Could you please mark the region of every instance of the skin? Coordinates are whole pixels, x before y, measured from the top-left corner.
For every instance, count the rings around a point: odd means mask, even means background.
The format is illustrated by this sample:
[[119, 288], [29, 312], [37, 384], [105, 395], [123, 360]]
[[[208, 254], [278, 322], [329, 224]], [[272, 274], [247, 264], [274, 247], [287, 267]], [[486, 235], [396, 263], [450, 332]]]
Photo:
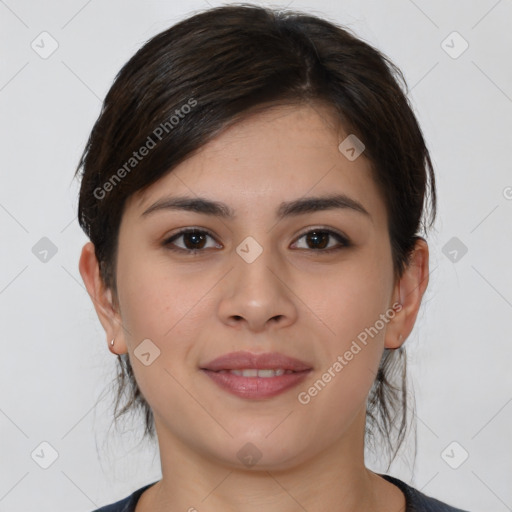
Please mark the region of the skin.
[[[250, 116], [230, 127], [143, 193], [129, 198], [120, 227], [117, 267], [118, 307], [101, 279], [92, 243], [83, 246], [79, 270], [110, 342], [115, 337], [114, 354], [128, 352], [139, 387], [153, 410], [161, 455], [162, 480], [143, 493], [136, 512], [190, 510], [234, 512], [353, 511], [405, 512], [405, 497], [399, 489], [365, 467], [363, 454], [366, 401], [384, 348], [399, 348], [412, 330], [428, 280], [428, 247], [424, 239], [418, 240], [409, 265], [400, 281], [394, 277], [384, 199], [371, 176], [369, 162], [363, 155], [351, 162], [337, 148], [347, 135], [324, 106], [312, 105], [275, 107]], [[276, 351], [308, 362], [314, 368], [304, 383], [273, 398], [259, 400], [239, 398], [221, 389], [200, 371], [200, 366], [221, 355], [238, 349], [256, 353]], [[371, 325], [397, 301], [403, 306], [376, 336], [305, 406], [297, 400], [298, 392], [307, 390], [346, 351], [360, 332]], [[277, 220], [274, 215], [281, 202], [341, 192], [362, 203], [369, 216], [348, 208], [325, 210]], [[182, 210], [160, 210], [142, 218], [141, 214], [158, 199], [173, 195], [197, 196], [224, 202], [237, 213], [233, 220]], [[303, 235], [315, 227], [343, 232], [353, 244], [328, 254]], [[202, 242], [182, 236], [173, 242], [179, 247], [204, 247], [199, 254], [175, 253], [162, 243], [185, 226], [205, 229], [213, 233]], [[143, 365], [133, 353], [143, 339], [150, 339], [162, 353], [150, 366]], [[256, 260], [249, 264], [235, 252], [238, 245], [250, 235], [264, 250]], [[255, 465], [247, 468], [236, 454], [249, 441], [263, 454]], [[341, 246], [338, 240], [331, 236], [322, 247]]]

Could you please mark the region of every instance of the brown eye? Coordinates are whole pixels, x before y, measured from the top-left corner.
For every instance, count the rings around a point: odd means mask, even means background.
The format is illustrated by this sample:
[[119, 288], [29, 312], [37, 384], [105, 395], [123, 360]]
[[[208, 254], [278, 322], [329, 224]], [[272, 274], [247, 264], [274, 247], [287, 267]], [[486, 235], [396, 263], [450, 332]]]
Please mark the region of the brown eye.
[[[213, 238], [213, 236], [207, 231], [196, 229], [187, 229], [179, 232], [164, 241], [163, 245], [171, 250], [194, 253], [192, 252], [199, 252], [206, 248], [208, 238]], [[183, 246], [179, 246], [175, 241], [181, 239], [183, 239]]]
[[330, 237], [329, 233], [324, 232], [312, 231], [305, 235], [307, 244], [312, 244], [312, 248], [319, 249], [324, 249], [328, 246]]
[[[323, 229], [315, 229], [307, 232], [300, 236], [298, 240], [304, 239], [306, 244], [305, 250], [316, 250], [324, 252], [328, 252], [350, 246], [350, 243], [347, 238], [340, 234], [331, 230]], [[331, 243], [333, 239], [337, 240], [338, 244], [333, 246]]]

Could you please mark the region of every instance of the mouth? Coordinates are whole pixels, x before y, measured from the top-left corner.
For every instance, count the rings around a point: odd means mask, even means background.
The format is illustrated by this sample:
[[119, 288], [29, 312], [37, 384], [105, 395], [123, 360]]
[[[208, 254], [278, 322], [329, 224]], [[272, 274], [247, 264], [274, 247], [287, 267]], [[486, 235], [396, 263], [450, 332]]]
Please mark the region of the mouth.
[[242, 398], [260, 399], [273, 397], [286, 391], [302, 382], [313, 369], [308, 363], [299, 360], [279, 353], [271, 353], [255, 354], [248, 352], [234, 352], [215, 359], [199, 369], [222, 389]]
[[298, 372], [291, 370], [281, 368], [277, 369], [263, 369], [250, 368], [246, 369], [226, 369], [220, 370], [216, 372], [221, 374], [225, 373], [229, 373], [240, 376], [251, 378], [257, 377], [264, 378], [269, 378], [279, 376], [286, 374], [298, 373]]

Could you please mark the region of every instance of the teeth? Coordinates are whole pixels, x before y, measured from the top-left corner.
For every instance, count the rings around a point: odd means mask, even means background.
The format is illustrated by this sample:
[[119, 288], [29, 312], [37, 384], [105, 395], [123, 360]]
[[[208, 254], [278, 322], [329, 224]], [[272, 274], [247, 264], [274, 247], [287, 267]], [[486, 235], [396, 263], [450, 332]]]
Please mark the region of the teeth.
[[239, 376], [246, 377], [260, 377], [265, 378], [277, 376], [280, 376], [286, 373], [287, 374], [294, 372], [290, 370], [278, 369], [243, 369], [241, 370], [222, 370], [218, 373], [224, 373], [228, 372]]

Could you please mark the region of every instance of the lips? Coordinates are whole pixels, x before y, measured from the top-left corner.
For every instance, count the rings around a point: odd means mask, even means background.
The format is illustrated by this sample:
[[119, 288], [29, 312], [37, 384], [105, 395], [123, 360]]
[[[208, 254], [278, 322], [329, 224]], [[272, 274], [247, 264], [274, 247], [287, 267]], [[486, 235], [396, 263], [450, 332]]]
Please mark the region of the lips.
[[282, 369], [296, 372], [300, 372], [312, 369], [311, 365], [303, 361], [275, 352], [256, 354], [244, 351], [225, 354], [205, 364], [201, 369], [213, 371], [217, 372], [222, 370], [265, 369]]
[[307, 378], [312, 369], [310, 365], [303, 361], [278, 353], [255, 354], [248, 352], [236, 352], [226, 354], [211, 361], [200, 368], [213, 382], [226, 391], [245, 399], [267, 399], [278, 395], [296, 386]]

